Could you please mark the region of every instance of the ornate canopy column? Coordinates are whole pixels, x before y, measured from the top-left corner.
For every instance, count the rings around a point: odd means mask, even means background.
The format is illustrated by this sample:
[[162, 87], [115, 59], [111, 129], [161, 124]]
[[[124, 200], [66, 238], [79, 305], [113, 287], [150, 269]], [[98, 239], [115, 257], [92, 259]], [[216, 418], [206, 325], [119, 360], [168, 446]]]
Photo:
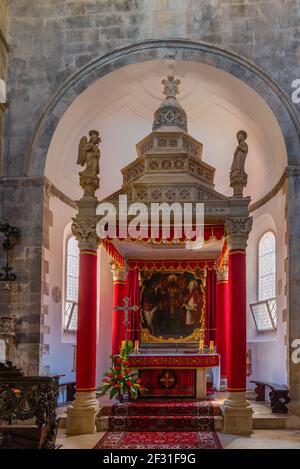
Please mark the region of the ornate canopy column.
[[217, 350], [221, 357], [221, 390], [227, 390], [228, 357], [227, 356], [229, 333], [229, 318], [228, 295], [228, 266], [226, 262], [220, 269], [217, 269], [216, 298], [216, 342]]
[[126, 295], [126, 282], [127, 272], [126, 268], [122, 268], [112, 259], [110, 263], [113, 276], [113, 301], [112, 324], [112, 354], [115, 355], [120, 353], [120, 349], [121, 343], [125, 338], [124, 314], [122, 314], [122, 311], [116, 311], [115, 307], [123, 305], [123, 300]]
[[228, 351], [228, 394], [223, 406], [224, 424], [224, 432], [236, 434], [248, 434], [252, 432], [252, 409], [246, 398], [246, 255], [247, 239], [252, 227], [252, 218], [246, 217], [231, 217], [226, 220], [225, 227], [229, 250], [228, 261], [228, 288], [229, 310]]
[[98, 163], [100, 155], [98, 148], [99, 138], [98, 132], [91, 130], [89, 143], [85, 137], [80, 141], [78, 164], [86, 165], [86, 169], [80, 173], [80, 184], [84, 191], [84, 196], [77, 203], [78, 211], [77, 215], [73, 220], [72, 231], [76, 238], [80, 249], [78, 303], [77, 340], [76, 365], [76, 393], [74, 401], [67, 411], [67, 434], [86, 434], [95, 432], [95, 419], [99, 409], [99, 403], [96, 397], [96, 345], [97, 323], [97, 253], [99, 242], [96, 231], [97, 220], [96, 209], [98, 201], [94, 194], [99, 185], [99, 179], [97, 175], [99, 171]]

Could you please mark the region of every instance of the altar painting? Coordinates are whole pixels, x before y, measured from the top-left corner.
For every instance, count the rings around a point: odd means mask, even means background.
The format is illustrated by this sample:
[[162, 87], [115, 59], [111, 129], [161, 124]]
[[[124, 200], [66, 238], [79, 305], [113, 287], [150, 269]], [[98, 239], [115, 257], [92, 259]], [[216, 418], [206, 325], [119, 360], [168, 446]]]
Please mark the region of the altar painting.
[[205, 278], [203, 270], [197, 273], [193, 272], [165, 272], [145, 273], [142, 277], [141, 300], [141, 340], [145, 342], [196, 342], [204, 337], [205, 321]]

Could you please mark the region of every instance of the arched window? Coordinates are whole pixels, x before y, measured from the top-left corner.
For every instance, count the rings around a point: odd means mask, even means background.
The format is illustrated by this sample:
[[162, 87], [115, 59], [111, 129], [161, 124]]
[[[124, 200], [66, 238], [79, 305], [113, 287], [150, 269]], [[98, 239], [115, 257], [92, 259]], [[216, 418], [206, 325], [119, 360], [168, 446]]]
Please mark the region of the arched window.
[[258, 303], [251, 305], [251, 308], [256, 326], [258, 331], [263, 331], [274, 330], [277, 324], [276, 317], [276, 302], [275, 298], [276, 292], [276, 241], [275, 234], [271, 231], [266, 231], [259, 240], [258, 249]]
[[276, 241], [274, 233], [272, 231], [268, 231], [260, 238], [258, 250], [258, 269], [259, 273], [258, 288], [258, 300], [261, 301], [273, 299], [275, 298], [276, 272]]
[[65, 331], [76, 331], [77, 327], [78, 298], [78, 288], [79, 266], [79, 250], [76, 238], [72, 236], [68, 238], [66, 245], [66, 273], [65, 296], [65, 303], [64, 326]]

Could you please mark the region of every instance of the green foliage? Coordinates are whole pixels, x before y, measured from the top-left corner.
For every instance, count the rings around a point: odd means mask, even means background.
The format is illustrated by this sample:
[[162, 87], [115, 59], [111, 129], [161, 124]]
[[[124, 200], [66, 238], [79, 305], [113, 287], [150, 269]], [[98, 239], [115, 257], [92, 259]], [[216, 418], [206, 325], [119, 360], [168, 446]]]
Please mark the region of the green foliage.
[[141, 392], [145, 390], [141, 385], [141, 381], [138, 377], [137, 374], [132, 372], [129, 367], [128, 358], [133, 349], [133, 345], [131, 340], [124, 341], [119, 355], [112, 356], [113, 366], [104, 374], [103, 383], [100, 395], [109, 394], [110, 399], [117, 397], [120, 401], [126, 392], [128, 392], [132, 399], [137, 399], [139, 391]]

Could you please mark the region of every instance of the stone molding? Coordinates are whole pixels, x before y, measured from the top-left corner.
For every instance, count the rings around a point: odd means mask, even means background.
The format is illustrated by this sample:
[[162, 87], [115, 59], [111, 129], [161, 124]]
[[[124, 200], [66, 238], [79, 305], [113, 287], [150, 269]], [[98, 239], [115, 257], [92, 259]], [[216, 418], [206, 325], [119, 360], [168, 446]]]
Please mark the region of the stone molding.
[[142, 177], [161, 174], [162, 176], [172, 174], [185, 174], [202, 182], [206, 185], [212, 188], [214, 187], [214, 182], [215, 168], [204, 162], [192, 155], [185, 153], [187, 152], [179, 147], [173, 147], [171, 151], [165, 149], [163, 154], [156, 153], [153, 151], [146, 153], [138, 158], [127, 166], [122, 169], [123, 179], [123, 185], [126, 185], [135, 181]]
[[282, 188], [288, 176], [289, 169], [287, 166], [284, 171], [278, 182], [275, 185], [268, 193], [256, 202], [250, 205], [249, 208], [249, 212], [253, 212], [261, 207], [267, 203], [275, 197]]

